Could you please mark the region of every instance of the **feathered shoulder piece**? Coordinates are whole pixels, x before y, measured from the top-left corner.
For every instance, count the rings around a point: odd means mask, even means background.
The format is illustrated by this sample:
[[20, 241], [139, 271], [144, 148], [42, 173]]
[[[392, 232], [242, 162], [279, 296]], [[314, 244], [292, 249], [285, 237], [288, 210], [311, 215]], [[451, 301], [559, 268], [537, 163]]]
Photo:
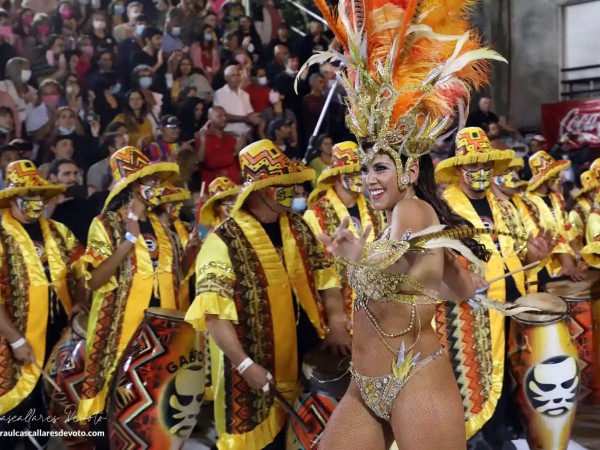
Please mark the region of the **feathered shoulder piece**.
[[[471, 0], [341, 0], [336, 8], [331, 8], [322, 0], [314, 0], [342, 48], [342, 52], [330, 50], [313, 55], [306, 64], [340, 60], [343, 68], [337, 75], [337, 80], [346, 91], [349, 113], [347, 117], [348, 126], [361, 144], [369, 142], [372, 146], [371, 156], [380, 151], [387, 151], [398, 162], [398, 155], [403, 154], [413, 161], [431, 150], [436, 138], [440, 136], [448, 126], [460, 99], [468, 103], [470, 91], [487, 83], [488, 60], [493, 59], [506, 62], [498, 53], [481, 46], [479, 36], [472, 31], [466, 18], [469, 7], [475, 3]], [[358, 152], [363, 159], [368, 156], [360, 146]]]

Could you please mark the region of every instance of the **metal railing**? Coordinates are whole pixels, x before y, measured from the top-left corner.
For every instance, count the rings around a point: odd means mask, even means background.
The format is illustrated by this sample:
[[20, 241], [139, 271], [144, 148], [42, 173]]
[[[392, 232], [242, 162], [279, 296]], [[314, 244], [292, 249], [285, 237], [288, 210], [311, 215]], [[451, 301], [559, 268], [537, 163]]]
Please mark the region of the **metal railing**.
[[600, 64], [566, 68], [561, 69], [561, 96], [565, 99], [582, 99], [596, 97], [600, 96]]

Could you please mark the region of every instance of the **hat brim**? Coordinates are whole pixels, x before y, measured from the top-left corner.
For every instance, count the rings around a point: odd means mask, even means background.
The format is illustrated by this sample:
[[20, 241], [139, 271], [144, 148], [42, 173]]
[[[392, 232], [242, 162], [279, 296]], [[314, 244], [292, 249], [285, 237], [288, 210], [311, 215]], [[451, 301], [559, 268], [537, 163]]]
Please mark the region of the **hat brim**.
[[299, 171], [281, 175], [278, 175], [253, 182], [241, 188], [235, 204], [231, 212], [231, 214], [241, 209], [247, 198], [251, 193], [271, 186], [290, 186], [306, 182], [307, 181], [312, 181], [315, 177], [315, 171], [310, 168], [305, 168]]
[[551, 164], [549, 168], [543, 172], [536, 175], [531, 178], [527, 191], [532, 192], [536, 190], [545, 182], [556, 176], [571, 166], [571, 161], [559, 160]]
[[29, 194], [40, 195], [44, 201], [46, 201], [62, 193], [67, 187], [63, 185], [55, 184], [54, 185], [44, 186], [23, 187], [9, 188], [0, 191], [0, 209], [5, 209], [10, 207], [10, 200], [15, 197]]
[[134, 182], [147, 176], [155, 175], [164, 180], [170, 179], [179, 173], [179, 169], [177, 163], [165, 162], [155, 162], [157, 163], [152, 163], [131, 174], [125, 178], [120, 180], [116, 183], [114, 183], [106, 200], [103, 209], [103, 213], [116, 196], [120, 194], [120, 193]]
[[579, 198], [589, 192], [596, 190], [600, 185], [596, 182], [590, 185], [583, 188], [572, 198], [576, 199]]
[[360, 172], [360, 164], [356, 163], [351, 164], [338, 167], [329, 167], [323, 170], [317, 181], [316, 187], [311, 193], [308, 198], [307, 203], [309, 207], [316, 203], [319, 199], [329, 188], [335, 184], [335, 178], [342, 174], [348, 174], [358, 172]]
[[188, 200], [191, 196], [191, 192], [186, 189], [178, 189], [178, 191], [174, 193], [165, 195], [162, 197], [163, 201], [162, 204], [170, 203], [181, 202]]
[[483, 153], [475, 153], [468, 155], [463, 155], [452, 157], [438, 163], [435, 170], [435, 179], [436, 183], [455, 183], [461, 180], [456, 171], [457, 167], [469, 164], [480, 163], [493, 162], [493, 176], [497, 176], [503, 174], [509, 167], [514, 157], [514, 151], [510, 150], [493, 150]]
[[216, 216], [214, 210], [214, 206], [217, 201], [230, 197], [234, 197], [237, 196], [241, 189], [240, 185], [234, 188], [228, 189], [212, 196], [203, 204], [200, 213], [199, 221], [204, 224], [211, 225], [215, 222]]
[[513, 159], [512, 159], [509, 165], [508, 169], [519, 170], [523, 169], [524, 167], [524, 162], [523, 158], [515, 158]]

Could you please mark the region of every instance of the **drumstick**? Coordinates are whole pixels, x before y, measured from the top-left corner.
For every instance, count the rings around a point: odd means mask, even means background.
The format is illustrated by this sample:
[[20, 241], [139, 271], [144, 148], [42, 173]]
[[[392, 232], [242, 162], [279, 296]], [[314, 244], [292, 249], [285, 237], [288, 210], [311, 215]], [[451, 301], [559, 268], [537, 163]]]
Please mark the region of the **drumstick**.
[[304, 432], [308, 433], [309, 429], [302, 419], [293, 408], [276, 388], [274, 382], [270, 381], [269, 387], [274, 396], [276, 400], [278, 400], [284, 409], [300, 426]]
[[198, 227], [199, 223], [201, 209], [203, 204], [203, 197], [205, 190], [205, 184], [207, 184], [203, 181], [201, 185], [201, 188], [199, 198], [198, 206], [196, 215], [195, 222], [196, 227]]
[[540, 262], [541, 261], [537, 261], [535, 262], [527, 265], [504, 274], [500, 276], [494, 278], [488, 282], [491, 286], [491, 284], [518, 273], [524, 271], [531, 269], [537, 266]]
[[45, 379], [47, 381], [59, 392], [63, 392], [63, 391], [57, 383], [51, 378], [49, 374], [46, 373], [38, 363], [34, 361], [32, 364], [41, 372], [41, 374]]

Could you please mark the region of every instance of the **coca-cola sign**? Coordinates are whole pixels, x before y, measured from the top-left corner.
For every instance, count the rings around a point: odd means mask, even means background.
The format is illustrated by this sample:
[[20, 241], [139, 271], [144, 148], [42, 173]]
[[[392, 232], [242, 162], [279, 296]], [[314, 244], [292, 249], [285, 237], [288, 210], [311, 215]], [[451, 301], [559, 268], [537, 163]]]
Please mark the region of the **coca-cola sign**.
[[550, 147], [560, 140], [561, 136], [566, 133], [571, 133], [575, 134], [582, 133], [591, 146], [600, 148], [600, 99], [594, 99], [583, 101], [573, 101], [542, 105], [542, 117], [543, 131]]

